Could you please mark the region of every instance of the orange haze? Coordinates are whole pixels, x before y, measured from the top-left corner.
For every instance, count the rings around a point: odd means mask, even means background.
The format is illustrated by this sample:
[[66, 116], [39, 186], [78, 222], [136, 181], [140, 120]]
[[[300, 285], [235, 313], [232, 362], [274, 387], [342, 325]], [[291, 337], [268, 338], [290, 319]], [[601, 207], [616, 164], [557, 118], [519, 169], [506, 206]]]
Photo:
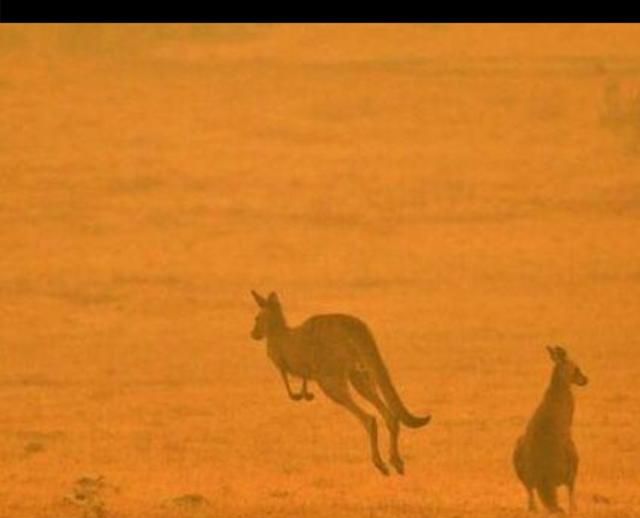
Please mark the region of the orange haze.
[[[2, 25], [0, 40], [0, 518], [215, 517], [509, 518], [525, 516], [526, 496], [510, 465], [513, 445], [542, 396], [552, 368], [545, 346], [563, 344], [591, 381], [576, 390], [574, 434], [581, 458], [576, 501], [584, 517], [634, 517], [640, 515], [640, 355], [638, 325], [640, 294], [640, 25], [378, 25], [266, 25], [112, 26]], [[407, 475], [383, 477], [370, 464], [365, 434], [354, 418], [319, 392], [312, 403], [292, 403], [262, 344], [249, 339], [257, 309], [249, 290], [277, 291], [291, 325], [315, 313], [342, 312], [359, 316], [371, 327], [400, 394], [412, 411], [434, 414], [430, 426], [401, 435]], [[387, 432], [381, 428], [381, 447], [386, 456]]]

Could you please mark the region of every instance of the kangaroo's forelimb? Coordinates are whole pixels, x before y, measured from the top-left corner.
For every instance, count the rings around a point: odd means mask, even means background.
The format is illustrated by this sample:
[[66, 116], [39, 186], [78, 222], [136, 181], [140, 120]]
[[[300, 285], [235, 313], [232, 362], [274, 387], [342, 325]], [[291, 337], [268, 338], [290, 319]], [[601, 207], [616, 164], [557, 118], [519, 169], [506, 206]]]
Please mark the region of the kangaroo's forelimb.
[[283, 368], [280, 371], [288, 394], [291, 399], [295, 401], [299, 401], [303, 400], [310, 401], [314, 399], [314, 394], [307, 390], [307, 379], [303, 377], [303, 383], [302, 387], [301, 392], [297, 393], [293, 392], [290, 385], [289, 381], [288, 374]]
[[307, 380], [305, 377], [303, 380], [302, 392], [305, 400], [308, 401], [312, 401], [314, 398], [314, 394], [312, 393], [307, 390]]

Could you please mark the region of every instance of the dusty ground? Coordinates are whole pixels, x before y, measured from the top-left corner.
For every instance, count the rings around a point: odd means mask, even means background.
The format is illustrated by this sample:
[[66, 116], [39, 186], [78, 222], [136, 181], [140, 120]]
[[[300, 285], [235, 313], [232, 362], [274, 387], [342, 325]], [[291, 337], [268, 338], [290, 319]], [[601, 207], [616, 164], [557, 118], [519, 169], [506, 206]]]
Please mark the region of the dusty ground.
[[[332, 517], [524, 517], [525, 498], [510, 465], [511, 447], [545, 388], [551, 367], [543, 346], [565, 344], [592, 382], [578, 393], [574, 434], [583, 458], [577, 496], [584, 517], [636, 517], [640, 512], [640, 354], [637, 323], [640, 306], [639, 222], [640, 218], [640, 28], [631, 26], [476, 27], [462, 26], [308, 27], [204, 27], [0, 27], [0, 455], [0, 517], [13, 518], [238, 516]], [[290, 403], [262, 345], [248, 339], [255, 311], [249, 289], [278, 290], [292, 325], [313, 313], [340, 311], [359, 315], [371, 325], [401, 394], [414, 412], [432, 411], [433, 425], [402, 435], [408, 475], [384, 479], [370, 466], [364, 434], [352, 417], [320, 395], [313, 404]]]

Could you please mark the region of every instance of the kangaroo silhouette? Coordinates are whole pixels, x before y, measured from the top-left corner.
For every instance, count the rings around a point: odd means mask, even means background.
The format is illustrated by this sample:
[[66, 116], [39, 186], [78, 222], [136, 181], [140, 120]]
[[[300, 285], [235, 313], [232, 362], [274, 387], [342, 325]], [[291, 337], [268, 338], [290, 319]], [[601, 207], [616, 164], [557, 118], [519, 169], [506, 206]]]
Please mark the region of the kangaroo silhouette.
[[583, 386], [588, 383], [588, 379], [568, 356], [566, 351], [561, 346], [547, 348], [554, 364], [551, 380], [542, 401], [530, 420], [524, 434], [517, 441], [513, 456], [514, 467], [518, 477], [525, 487], [528, 495], [528, 507], [531, 512], [536, 510], [534, 490], [545, 507], [551, 513], [563, 512], [557, 501], [557, 486], [564, 485], [568, 486], [570, 511], [575, 511], [574, 491], [579, 459], [576, 447], [571, 435], [571, 430], [574, 411], [574, 399], [571, 389], [572, 384]]
[[[266, 299], [252, 290], [252, 294], [259, 307], [251, 337], [256, 340], [266, 339], [268, 356], [279, 370], [290, 398], [296, 401], [310, 401], [315, 397], [307, 388], [307, 381], [315, 381], [328, 398], [347, 409], [361, 422], [369, 436], [372, 462], [382, 474], [388, 475], [389, 471], [379, 452], [377, 420], [357, 405], [350, 394], [349, 385], [375, 407], [385, 422], [390, 434], [390, 462], [399, 474], [404, 474], [404, 462], [398, 449], [398, 439], [401, 423], [409, 427], [418, 428], [430, 422], [431, 416], [416, 416], [409, 412], [397, 393], [371, 332], [363, 321], [352, 316], [341, 314], [328, 314], [312, 316], [296, 327], [288, 327], [278, 296], [273, 292]], [[303, 379], [302, 388], [298, 394], [292, 390], [289, 381], [289, 374]]]

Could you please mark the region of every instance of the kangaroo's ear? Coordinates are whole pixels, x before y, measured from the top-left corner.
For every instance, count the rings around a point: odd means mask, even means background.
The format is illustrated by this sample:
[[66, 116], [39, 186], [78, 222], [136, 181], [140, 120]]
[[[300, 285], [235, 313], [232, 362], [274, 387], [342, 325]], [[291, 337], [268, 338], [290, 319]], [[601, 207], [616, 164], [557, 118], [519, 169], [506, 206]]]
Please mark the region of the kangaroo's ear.
[[276, 305], [280, 305], [280, 302], [278, 296], [275, 292], [271, 292], [268, 297], [267, 301], [269, 304]]
[[558, 360], [556, 351], [553, 347], [547, 346], [547, 349], [553, 362], [557, 362]]
[[267, 304], [267, 300], [256, 292], [257, 291], [251, 290], [251, 293], [259, 307], [263, 307]]

